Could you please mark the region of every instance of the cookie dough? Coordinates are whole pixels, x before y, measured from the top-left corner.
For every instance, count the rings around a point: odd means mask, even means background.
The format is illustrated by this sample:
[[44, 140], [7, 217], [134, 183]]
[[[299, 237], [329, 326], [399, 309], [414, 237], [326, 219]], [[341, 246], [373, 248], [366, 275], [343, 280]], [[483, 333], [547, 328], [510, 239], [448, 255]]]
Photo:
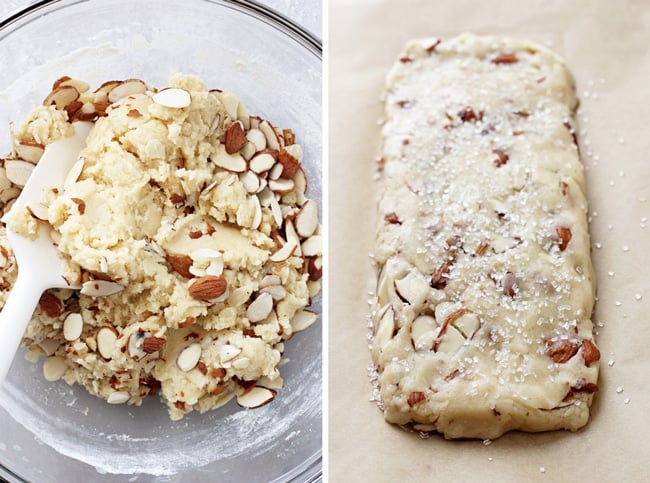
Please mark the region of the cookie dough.
[[[317, 315], [305, 308], [318, 292], [322, 263], [317, 201], [307, 199], [301, 148], [291, 130], [275, 128], [269, 121], [250, 115], [234, 94], [208, 89], [196, 76], [174, 75], [165, 89], [156, 89], [137, 79], [107, 82], [92, 92], [84, 82], [66, 77], [59, 79], [45, 100], [14, 133], [13, 152], [3, 161], [5, 170], [0, 173], [6, 192], [19, 193], [22, 179], [12, 179], [11, 162], [37, 163], [38, 159], [22, 159], [23, 145], [45, 150], [52, 141], [72, 133], [71, 122], [94, 122], [86, 144], [63, 189], [46, 192], [40, 208], [13, 205], [4, 199], [7, 225], [26, 236], [35, 236], [39, 224], [46, 223], [52, 226], [52, 239], [71, 266], [69, 283], [81, 285], [81, 290], [50, 290], [44, 294], [23, 339], [33, 354], [45, 354], [44, 377], [85, 386], [90, 393], [113, 403], [140, 404], [145, 396], [160, 394], [174, 420], [193, 410], [205, 411], [223, 405], [235, 396], [241, 406], [253, 408], [271, 401], [283, 384], [278, 368], [287, 338], [315, 322]], [[0, 236], [4, 291], [10, 288], [16, 267], [6, 239]]]
[[591, 316], [594, 303], [595, 282], [591, 263], [584, 178], [575, 133], [577, 104], [573, 82], [563, 62], [548, 49], [532, 43], [505, 38], [465, 34], [451, 40], [425, 39], [410, 42], [387, 77], [382, 157], [380, 161], [381, 193], [375, 260], [379, 271], [374, 313], [372, 353], [378, 376], [378, 386], [385, 420], [425, 432], [441, 432], [447, 438], [495, 438], [510, 430], [539, 431], [559, 429], [577, 430], [588, 422], [590, 404], [597, 387], [600, 354], [593, 340]]

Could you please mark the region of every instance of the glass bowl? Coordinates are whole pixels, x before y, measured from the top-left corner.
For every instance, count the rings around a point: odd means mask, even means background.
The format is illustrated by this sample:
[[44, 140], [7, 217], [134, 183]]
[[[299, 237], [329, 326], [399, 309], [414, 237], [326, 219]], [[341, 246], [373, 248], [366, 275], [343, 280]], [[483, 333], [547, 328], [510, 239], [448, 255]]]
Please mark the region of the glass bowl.
[[[292, 128], [304, 150], [310, 197], [321, 200], [321, 42], [285, 18], [253, 2], [208, 0], [62, 0], [38, 3], [0, 24], [0, 97], [0, 153], [9, 152], [9, 121], [20, 122], [32, 107], [41, 103], [56, 78], [66, 75], [85, 80], [95, 87], [109, 79], [141, 78], [153, 85], [164, 86], [172, 72], [192, 73], [202, 78], [209, 87], [236, 92], [252, 114], [258, 114], [280, 126]], [[322, 331], [319, 323], [287, 342], [285, 356], [291, 361], [280, 369], [286, 384], [272, 403], [256, 410], [242, 410], [234, 403], [202, 415], [192, 413], [179, 422], [171, 422], [163, 405], [152, 397], [140, 407], [112, 406], [87, 394], [84, 388], [45, 382], [39, 365], [25, 361], [23, 349], [18, 353], [0, 395], [0, 476], [12, 481], [165, 481], [306, 481], [318, 477], [321, 466], [322, 428]], [[321, 313], [320, 296], [311, 308]]]

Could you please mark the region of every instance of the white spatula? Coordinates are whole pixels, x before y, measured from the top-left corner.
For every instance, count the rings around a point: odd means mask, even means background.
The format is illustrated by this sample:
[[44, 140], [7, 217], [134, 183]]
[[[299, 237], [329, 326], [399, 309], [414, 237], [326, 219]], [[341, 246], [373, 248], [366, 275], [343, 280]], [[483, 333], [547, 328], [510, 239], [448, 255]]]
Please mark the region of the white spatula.
[[[63, 277], [65, 265], [50, 237], [50, 227], [43, 223], [39, 223], [39, 235], [34, 241], [7, 228], [7, 237], [13, 249], [19, 269], [17, 280], [0, 314], [0, 386], [2, 386], [26, 327], [41, 295], [47, 288], [80, 288], [71, 286]], [[43, 199], [44, 190], [57, 188], [61, 191], [68, 173], [77, 160], [92, 124], [79, 122], [73, 124], [75, 131], [74, 136], [60, 139], [48, 145], [15, 204], [15, 208], [39, 202]]]

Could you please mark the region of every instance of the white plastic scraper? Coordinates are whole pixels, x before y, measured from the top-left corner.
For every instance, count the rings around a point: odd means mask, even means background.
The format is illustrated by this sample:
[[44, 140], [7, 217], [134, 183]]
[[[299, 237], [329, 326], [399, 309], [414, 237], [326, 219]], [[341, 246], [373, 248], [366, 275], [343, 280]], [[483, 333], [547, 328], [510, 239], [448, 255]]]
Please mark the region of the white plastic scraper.
[[[38, 237], [33, 240], [14, 232], [7, 227], [7, 237], [13, 249], [19, 269], [17, 280], [0, 314], [0, 387], [4, 381], [24, 332], [42, 293], [49, 288], [79, 288], [70, 285], [63, 277], [65, 270], [65, 264], [50, 236], [51, 229], [47, 223], [40, 223]], [[48, 145], [20, 195], [15, 202], [13, 209], [42, 201], [44, 190], [55, 188], [61, 191], [68, 173], [77, 161], [91, 127], [92, 123], [78, 122], [73, 124], [75, 132], [74, 136], [63, 138]]]

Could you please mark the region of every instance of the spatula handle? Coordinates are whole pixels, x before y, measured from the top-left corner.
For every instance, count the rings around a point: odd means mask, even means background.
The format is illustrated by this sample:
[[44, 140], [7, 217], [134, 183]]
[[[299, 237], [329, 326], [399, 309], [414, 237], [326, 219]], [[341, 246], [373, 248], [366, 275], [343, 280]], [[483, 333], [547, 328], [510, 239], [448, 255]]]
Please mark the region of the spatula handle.
[[1, 387], [8, 372], [23, 335], [24, 331], [32, 316], [37, 303], [42, 293], [42, 290], [35, 290], [33, 277], [28, 274], [21, 276], [19, 272], [16, 282], [8, 297], [6, 302], [0, 313], [0, 387]]

